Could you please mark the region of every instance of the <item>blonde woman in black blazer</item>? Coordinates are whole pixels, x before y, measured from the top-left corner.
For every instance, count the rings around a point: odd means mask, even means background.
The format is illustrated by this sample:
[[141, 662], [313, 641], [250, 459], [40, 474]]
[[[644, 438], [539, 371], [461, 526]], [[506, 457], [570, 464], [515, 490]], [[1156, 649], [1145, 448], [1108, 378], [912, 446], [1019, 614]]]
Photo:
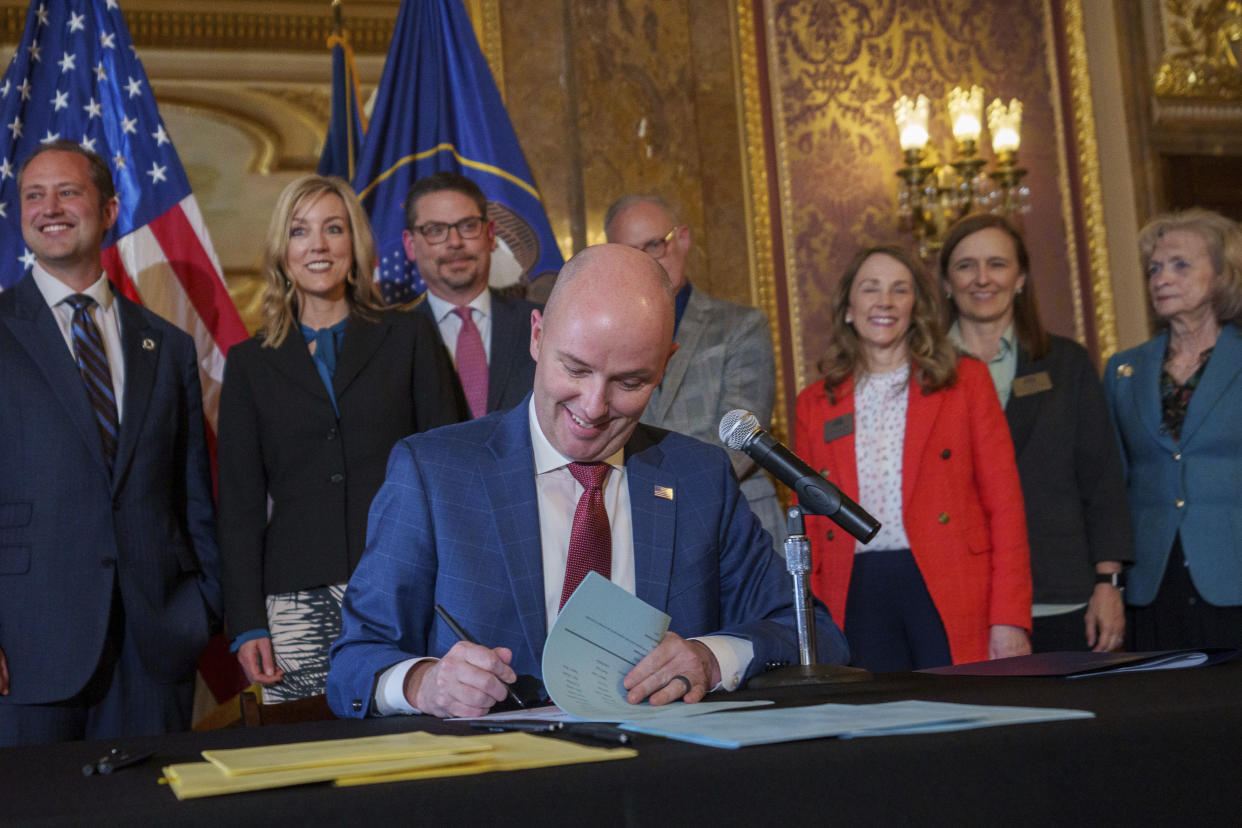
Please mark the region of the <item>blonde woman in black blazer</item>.
[[364, 549], [369, 504], [382, 482], [389, 450], [403, 436], [463, 419], [464, 398], [437, 332], [421, 315], [383, 308], [373, 285], [374, 247], [370, 226], [352, 190], [342, 179], [307, 176], [292, 182], [280, 196], [269, 228], [265, 256], [264, 330], [228, 353], [219, 413], [220, 535], [227, 629], [247, 678], [262, 685], [265, 702], [283, 701], [323, 693], [328, 647], [339, 632], [341, 594]]

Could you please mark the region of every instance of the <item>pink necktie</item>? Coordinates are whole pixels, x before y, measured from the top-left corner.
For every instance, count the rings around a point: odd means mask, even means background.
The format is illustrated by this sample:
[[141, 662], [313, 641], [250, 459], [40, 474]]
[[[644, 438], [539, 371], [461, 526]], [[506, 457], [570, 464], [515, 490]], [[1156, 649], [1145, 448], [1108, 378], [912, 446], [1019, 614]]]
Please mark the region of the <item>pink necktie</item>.
[[472, 317], [472, 308], [468, 306], [457, 306], [452, 310], [461, 320], [462, 324], [457, 338], [456, 353], [457, 371], [474, 419], [484, 415], [487, 410], [488, 382], [488, 367], [485, 350], [480, 333]]
[[587, 574], [594, 569], [606, 578], [611, 578], [611, 533], [603, 498], [603, 486], [610, 468], [606, 463], [570, 463], [568, 467], [572, 475], [584, 488], [576, 509], [572, 527], [564, 582], [560, 603], [562, 607]]

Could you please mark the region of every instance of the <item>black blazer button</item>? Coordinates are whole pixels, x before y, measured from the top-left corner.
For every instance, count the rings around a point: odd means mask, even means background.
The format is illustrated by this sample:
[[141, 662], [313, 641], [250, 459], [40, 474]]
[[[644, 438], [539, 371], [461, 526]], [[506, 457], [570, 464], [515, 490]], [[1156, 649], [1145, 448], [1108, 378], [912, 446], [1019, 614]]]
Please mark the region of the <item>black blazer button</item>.
[[333, 473], [330, 477], [330, 482], [334, 484], [338, 484], [342, 483], [344, 479], [344, 475], [338, 472], [339, 473]]
[[941, 452], [941, 458], [948, 460], [951, 456], [951, 450], [947, 448]]
[[363, 708], [363, 702], [357, 698], [352, 701], [352, 708], [354, 712], [361, 712]]

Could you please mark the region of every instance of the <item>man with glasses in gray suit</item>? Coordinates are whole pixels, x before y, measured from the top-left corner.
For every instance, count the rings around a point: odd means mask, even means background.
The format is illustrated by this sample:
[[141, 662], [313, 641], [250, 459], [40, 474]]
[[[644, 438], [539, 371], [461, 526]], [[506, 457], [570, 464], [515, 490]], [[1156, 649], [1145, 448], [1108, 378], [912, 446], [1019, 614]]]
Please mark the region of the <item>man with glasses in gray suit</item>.
[[[664, 266], [675, 290], [676, 326], [673, 334], [678, 346], [669, 363], [660, 387], [654, 392], [641, 421], [717, 444], [717, 425], [726, 412], [740, 408], [753, 412], [767, 429], [773, 408], [775, 364], [766, 316], [758, 309], [712, 297], [691, 284], [686, 275], [686, 260], [691, 248], [691, 231], [662, 196], [654, 194], [627, 194], [616, 200], [605, 214], [606, 240], [642, 250]], [[783, 512], [770, 480], [745, 453], [729, 452], [744, 494], [780, 552], [785, 535]]]

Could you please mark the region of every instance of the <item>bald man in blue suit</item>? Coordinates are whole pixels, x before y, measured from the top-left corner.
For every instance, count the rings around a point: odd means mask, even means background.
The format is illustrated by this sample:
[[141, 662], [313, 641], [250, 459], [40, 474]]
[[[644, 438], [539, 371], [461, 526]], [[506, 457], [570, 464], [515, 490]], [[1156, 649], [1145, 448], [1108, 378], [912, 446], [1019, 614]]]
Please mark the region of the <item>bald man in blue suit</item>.
[[[563, 270], [544, 313], [536, 314], [529, 348], [536, 363], [535, 387], [527, 402], [509, 412], [407, 438], [396, 446], [370, 516], [368, 547], [344, 597], [342, 635], [333, 649], [327, 690], [330, 705], [342, 717], [415, 712], [444, 716], [478, 716], [506, 696], [506, 686], [519, 672], [539, 676], [544, 639], [559, 607], [574, 505], [584, 489], [568, 477], [567, 462], [609, 464], [604, 493], [612, 536], [611, 579], [671, 616], [670, 632], [624, 680], [630, 702], [697, 701], [716, 686], [732, 689], [766, 668], [794, 662], [798, 654], [790, 581], [764, 530], [741, 495], [724, 450], [637, 422], [672, 353], [673, 303], [667, 275], [649, 255], [616, 244], [583, 250]], [[844, 664], [849, 658], [842, 634], [817, 601], [819, 661]], [[438, 602], [482, 644], [461, 643], [433, 611]]]

